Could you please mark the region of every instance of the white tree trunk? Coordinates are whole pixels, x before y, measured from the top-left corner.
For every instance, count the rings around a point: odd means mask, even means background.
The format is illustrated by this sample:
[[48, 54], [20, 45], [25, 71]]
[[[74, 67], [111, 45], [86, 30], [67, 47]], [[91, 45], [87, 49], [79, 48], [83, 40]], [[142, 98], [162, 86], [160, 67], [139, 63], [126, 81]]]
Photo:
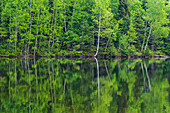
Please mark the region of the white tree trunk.
[[[99, 50], [99, 42], [100, 42], [100, 27], [102, 26], [100, 24], [101, 23], [101, 9], [99, 14], [98, 44], [97, 44], [97, 51], [96, 51], [96, 54], [94, 55], [96, 57], [98, 53]], [[99, 8], [100, 9], [100, 8]]]
[[29, 54], [29, 48], [30, 44], [31, 32], [32, 25], [31, 14], [31, 8], [32, 0], [30, 0], [30, 30], [29, 39], [28, 46], [28, 50], [27, 54]]
[[[53, 11], [53, 17], [55, 18], [54, 21], [54, 26], [53, 35], [53, 39], [52, 48], [54, 46], [54, 42], [55, 32], [56, 25], [56, 21], [57, 9], [54, 10], [56, 10], [55, 14]], [[56, 4], [56, 3], [55, 2], [55, 4]], [[56, 6], [55, 5], [55, 7], [56, 7]]]
[[18, 10], [17, 12], [18, 9], [16, 5], [16, 19], [15, 32], [15, 54], [16, 52], [17, 40], [17, 33], [18, 35], [17, 31], [18, 33], [17, 26], [17, 14]]
[[73, 19], [75, 10], [76, 4], [76, 2], [74, 2], [74, 4], [72, 16], [71, 25], [71, 29], [73, 29]]
[[110, 36], [108, 40], [105, 48], [105, 53], [107, 49], [107, 47], [111, 38], [111, 33]]
[[17, 39], [17, 22], [16, 22], [15, 35], [15, 53], [16, 51]]
[[64, 4], [64, 23], [65, 33], [67, 33], [67, 29], [66, 22], [66, 13], [65, 2]]
[[[9, 19], [10, 25], [9, 25], [9, 35], [10, 35], [10, 41], [9, 41], [9, 50], [10, 50], [10, 46], [11, 46], [11, 13], [12, 13], [12, 11], [10, 7], [10, 19]], [[10, 6], [11, 7], [11, 6]]]
[[38, 23], [39, 25], [39, 12], [38, 10], [37, 21], [37, 34], [35, 42], [35, 44], [34, 55], [35, 57], [35, 53], [37, 48], [37, 42], [39, 30], [38, 26], [39, 27]]
[[147, 39], [146, 45], [145, 46], [145, 50], [146, 50], [148, 43], [151, 33], [152, 27], [152, 22], [151, 24], [149, 34], [148, 38]]
[[147, 19], [146, 21], [145, 28], [144, 39], [143, 37], [143, 42], [141, 50], [142, 51], [144, 46], [146, 33], [147, 27]]

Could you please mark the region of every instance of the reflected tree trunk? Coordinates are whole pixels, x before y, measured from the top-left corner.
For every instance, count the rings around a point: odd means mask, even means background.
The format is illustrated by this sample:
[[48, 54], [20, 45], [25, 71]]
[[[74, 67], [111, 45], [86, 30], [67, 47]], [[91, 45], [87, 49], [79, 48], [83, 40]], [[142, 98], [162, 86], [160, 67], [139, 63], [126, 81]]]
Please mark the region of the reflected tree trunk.
[[74, 102], [72, 92], [72, 88], [70, 84], [70, 94], [71, 92], [70, 96], [71, 94], [72, 106], [74, 110], [74, 113], [76, 113], [74, 105]]
[[52, 85], [53, 89], [53, 105], [54, 103], [53, 108], [54, 112], [55, 111], [56, 99], [56, 93], [55, 86], [56, 82], [55, 84], [55, 76], [54, 75], [55, 71], [54, 73], [53, 61], [51, 62], [52, 74], [52, 81], [53, 87]]
[[16, 65], [16, 59], [15, 61], [15, 86], [17, 86], [17, 78]]
[[99, 72], [99, 66], [97, 58], [94, 57], [96, 61], [97, 67], [97, 75], [98, 87], [98, 105], [100, 102], [100, 85]]
[[65, 90], [66, 84], [66, 80], [64, 80], [64, 84], [63, 95], [63, 107], [62, 108], [64, 113], [64, 106], [65, 102], [64, 104], [65, 100]]
[[36, 82], [36, 89], [37, 101], [37, 105], [38, 103], [38, 83], [37, 70], [37, 65], [35, 60], [35, 56], [34, 58], [34, 62], [35, 70]]
[[10, 66], [11, 68], [10, 63], [11, 65], [10, 61], [9, 59], [9, 84], [8, 88], [9, 92], [9, 104], [11, 100], [10, 101], [11, 97], [11, 90], [10, 92], [11, 86], [11, 70]]
[[51, 93], [52, 103], [53, 101], [53, 97], [52, 84], [51, 76], [50, 65], [51, 62], [49, 58], [48, 60], [48, 66], [47, 64], [48, 70], [48, 76], [50, 80], [49, 83], [50, 81], [50, 95]]
[[17, 103], [16, 104], [17, 100], [17, 78], [16, 65], [16, 58], [15, 60], [15, 73], [14, 71], [15, 79], [15, 109], [18, 109], [16, 107], [18, 106], [16, 105]]
[[146, 87], [145, 82], [144, 71], [142, 62], [141, 61], [141, 65], [143, 77], [144, 84], [145, 92], [146, 94]]
[[144, 66], [145, 68], [148, 81], [150, 92], [151, 90], [150, 79], [148, 73], [145, 61], [144, 63]]
[[30, 75], [31, 75], [30, 72], [29, 63], [29, 59], [27, 57], [27, 61], [28, 71], [28, 75], [29, 87], [29, 113], [31, 113], [31, 81], [30, 78], [31, 80]]
[[111, 81], [110, 75], [108, 69], [107, 68], [106, 61], [104, 61], [106, 71], [110, 81]]
[[26, 73], [27, 75], [27, 65], [26, 56], [24, 59], [25, 63], [24, 61], [25, 67], [25, 82], [27, 82]]

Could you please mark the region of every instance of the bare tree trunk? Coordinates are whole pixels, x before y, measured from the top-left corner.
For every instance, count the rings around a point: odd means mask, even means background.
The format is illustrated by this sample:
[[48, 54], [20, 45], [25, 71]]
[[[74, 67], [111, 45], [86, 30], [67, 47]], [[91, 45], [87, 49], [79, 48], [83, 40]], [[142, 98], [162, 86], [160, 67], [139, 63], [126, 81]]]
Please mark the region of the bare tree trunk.
[[[100, 26], [100, 23], [101, 23], [101, 9], [99, 14], [98, 44], [97, 44], [97, 51], [96, 51], [96, 54], [94, 56], [96, 57], [98, 53], [99, 50], [99, 42], [100, 42], [100, 28], [101, 26]], [[100, 8], [99, 8], [100, 9]]]
[[105, 48], [105, 53], [107, 49], [107, 47], [111, 38], [111, 33], [110, 36], [108, 40]]
[[[9, 23], [10, 21], [9, 30], [10, 39], [9, 44], [9, 51], [11, 48], [11, 16], [12, 10], [11, 9], [11, 5], [10, 6], [10, 16]], [[10, 3], [11, 4], [11, 1]]]
[[67, 33], [67, 29], [66, 22], [66, 13], [65, 2], [64, 4], [64, 25], [65, 33]]
[[31, 14], [31, 10], [32, 0], [30, 0], [30, 30], [29, 39], [28, 46], [28, 50], [27, 54], [29, 54], [29, 48], [30, 44], [31, 32], [32, 25]]
[[[54, 32], [53, 28], [54, 24], [54, 10], [56, 9], [53, 9], [53, 13], [51, 26], [51, 30], [50, 34], [52, 32], [52, 37], [54, 40], [54, 33], [53, 32]], [[51, 40], [50, 35], [49, 38], [49, 51], [50, 53]], [[54, 7], [53, 6], [53, 8], [54, 8]], [[53, 45], [53, 44], [52, 43], [52, 45]]]
[[[53, 9], [53, 12], [54, 24], [53, 36], [53, 40], [52, 47], [54, 46], [54, 41], [55, 33], [56, 21], [57, 9], [54, 10], [56, 10], [55, 14]], [[56, 7], [56, 3], [53, 4], [55, 4], [54, 7]]]
[[39, 30], [38, 26], [39, 27], [38, 23], [39, 25], [39, 12], [38, 10], [37, 23], [37, 34], [35, 42], [34, 55], [35, 57], [35, 53], [37, 49], [37, 41]]
[[17, 24], [17, 14], [18, 10], [17, 12], [18, 9], [16, 5], [16, 19], [15, 32], [15, 54], [16, 52], [17, 39], [17, 35], [18, 33]]
[[71, 25], [71, 29], [73, 29], [73, 19], [75, 10], [76, 2], [74, 2], [73, 13], [72, 14]]
[[149, 34], [148, 38], [147, 39], [146, 45], [145, 46], [145, 50], [146, 50], [150, 36], [151, 35], [152, 25], [154, 23], [151, 23]]
[[[63, 3], [64, 5], [64, 23], [65, 35], [67, 32], [67, 24], [66, 21], [67, 23], [66, 16], [66, 8], [65, 3]], [[67, 42], [66, 48], [69, 50], [69, 44]], [[66, 2], [65, 0], [63, 1]], [[67, 35], [66, 36], [67, 38]]]
[[143, 42], [141, 50], [142, 51], [144, 46], [146, 33], [147, 27], [147, 21], [146, 19], [145, 31], [144, 35]]
[[16, 49], [17, 39], [17, 25], [16, 23], [15, 34], [15, 51], [16, 53]]

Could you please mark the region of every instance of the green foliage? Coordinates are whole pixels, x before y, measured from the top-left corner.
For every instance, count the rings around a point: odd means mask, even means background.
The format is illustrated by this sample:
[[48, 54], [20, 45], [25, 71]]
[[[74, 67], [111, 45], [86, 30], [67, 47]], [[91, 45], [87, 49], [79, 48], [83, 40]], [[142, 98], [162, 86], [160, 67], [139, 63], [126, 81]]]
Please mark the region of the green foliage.
[[[99, 59], [99, 67], [96, 66], [96, 62], [92, 59], [59, 59], [51, 58], [29, 59], [2, 59], [1, 57], [0, 62], [0, 97], [0, 105], [1, 107], [0, 112], [35, 112], [42, 113], [46, 112], [50, 113], [57, 112], [73, 112], [75, 111], [81, 113], [86, 112], [90, 113], [99, 112], [122, 112], [126, 110], [127, 113], [157, 112], [161, 113], [162, 112], [169, 113], [170, 108], [169, 101], [169, 83], [168, 81], [169, 77], [170, 59], [119, 59], [105, 60]], [[96, 76], [96, 70], [98, 68], [100, 69], [99, 76]]]
[[[35, 0], [37, 1], [29, 0], [1, 0], [0, 15], [0, 41], [1, 43], [0, 48], [2, 48], [0, 54], [3, 55], [8, 55], [12, 54], [16, 56], [26, 54], [40, 56], [51, 56], [60, 55], [67, 56], [65, 55], [73, 56], [71, 55], [79, 56], [84, 55], [89, 56], [93, 56], [96, 50], [98, 35], [100, 36], [100, 43], [99, 54], [108, 56], [115, 55], [119, 55], [120, 52], [123, 55], [140, 55], [144, 53], [141, 50], [146, 27], [146, 35], [144, 41], [145, 45], [149, 32], [149, 27], [153, 24], [151, 35], [147, 47], [152, 55], [163, 54], [168, 55], [170, 54], [169, 49], [170, 45], [169, 36], [170, 31], [169, 22], [170, 18], [169, 13], [170, 5], [169, 0], [71, 0]], [[100, 33], [98, 33], [99, 27], [99, 16], [101, 17], [100, 28]]]

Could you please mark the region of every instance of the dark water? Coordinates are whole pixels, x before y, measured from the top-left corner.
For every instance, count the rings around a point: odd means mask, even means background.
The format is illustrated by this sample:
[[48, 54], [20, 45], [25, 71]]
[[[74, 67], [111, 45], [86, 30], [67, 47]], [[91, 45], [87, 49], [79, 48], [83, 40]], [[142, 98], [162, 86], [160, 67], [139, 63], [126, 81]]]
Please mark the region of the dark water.
[[170, 113], [170, 89], [169, 85], [170, 81], [170, 59], [112, 59], [108, 60], [98, 59], [50, 59], [46, 58], [36, 59], [4, 59], [0, 58], [0, 112], [13, 113], [31, 112], [34, 113], [51, 113], [99, 113]]

